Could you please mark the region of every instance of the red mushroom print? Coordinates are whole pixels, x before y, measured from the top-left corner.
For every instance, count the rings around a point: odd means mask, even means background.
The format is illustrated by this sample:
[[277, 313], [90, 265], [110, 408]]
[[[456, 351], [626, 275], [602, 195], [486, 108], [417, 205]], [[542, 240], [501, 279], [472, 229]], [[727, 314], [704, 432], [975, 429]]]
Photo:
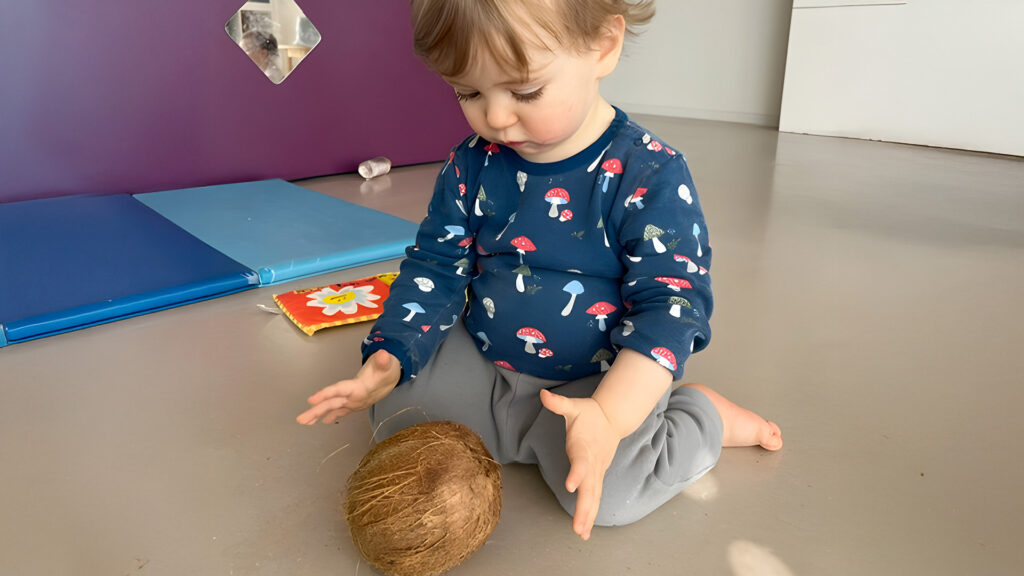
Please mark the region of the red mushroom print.
[[536, 250], [536, 247], [528, 237], [520, 236], [513, 239], [510, 243], [516, 248], [520, 255], [520, 261], [523, 265], [523, 258], [526, 252], [531, 252]]
[[607, 193], [609, 182], [615, 175], [623, 173], [623, 168], [620, 160], [615, 158], [604, 161], [601, 167], [604, 173], [601, 177], [603, 181], [602, 186], [602, 191]]
[[466, 248], [471, 245], [472, 245], [474, 241], [473, 237], [467, 237], [459, 242], [458, 245], [459, 247]]
[[548, 191], [545, 196], [545, 201], [551, 204], [548, 216], [552, 218], [557, 218], [559, 213], [559, 207], [570, 202], [570, 197], [568, 193], [565, 189], [556, 187]]
[[677, 366], [675, 356], [669, 349], [662, 347], [656, 347], [650, 353], [657, 362], [657, 363], [674, 372]]
[[599, 330], [603, 332], [606, 330], [606, 325], [604, 321], [608, 316], [608, 315], [617, 310], [617, 307], [607, 302], [598, 302], [589, 308], [586, 312], [588, 314], [595, 315], [595, 316], [599, 323]]
[[642, 199], [643, 196], [648, 192], [648, 188], [638, 188], [635, 193], [628, 197], [624, 205], [628, 208], [631, 204], [635, 204], [638, 209], [643, 209], [644, 205]]
[[573, 212], [567, 209], [562, 211], [559, 217], [559, 222], [564, 222], [572, 220], [573, 216]]
[[500, 149], [497, 145], [493, 143], [489, 143], [484, 148], [487, 152], [487, 156], [485, 159], [485, 166], [487, 166], [489, 162], [489, 158], [494, 154], [499, 153]]
[[517, 331], [517, 337], [525, 342], [524, 350], [529, 354], [537, 354], [535, 347], [534, 349], [534, 344], [542, 344], [546, 342], [544, 335], [537, 329], [529, 327], [523, 327]]
[[506, 361], [500, 360], [492, 362], [497, 366], [511, 371], [515, 371], [515, 370], [511, 364]]
[[648, 144], [647, 149], [657, 152], [661, 151], [663, 149], [663, 145], [659, 142], [655, 140], [653, 140]]
[[685, 263], [687, 267], [687, 273], [696, 273], [699, 269], [698, 265], [689, 258], [685, 256], [676, 254], [673, 257], [676, 262]]
[[549, 358], [553, 356], [555, 354], [550, 349], [546, 348], [541, 348], [538, 352], [538, 357], [543, 358]]
[[670, 277], [656, 277], [654, 280], [667, 284], [670, 289], [674, 291], [679, 291], [682, 289], [692, 289], [693, 287], [691, 283], [685, 279]]

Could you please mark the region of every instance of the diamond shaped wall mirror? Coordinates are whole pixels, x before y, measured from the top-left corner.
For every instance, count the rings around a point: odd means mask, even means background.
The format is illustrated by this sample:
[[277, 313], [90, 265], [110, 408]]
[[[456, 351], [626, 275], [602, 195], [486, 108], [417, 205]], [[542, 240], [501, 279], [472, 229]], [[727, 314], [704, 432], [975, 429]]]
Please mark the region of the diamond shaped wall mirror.
[[294, 0], [249, 0], [226, 22], [225, 29], [230, 38], [246, 53], [271, 82], [279, 85], [317, 45], [321, 39], [320, 34]]

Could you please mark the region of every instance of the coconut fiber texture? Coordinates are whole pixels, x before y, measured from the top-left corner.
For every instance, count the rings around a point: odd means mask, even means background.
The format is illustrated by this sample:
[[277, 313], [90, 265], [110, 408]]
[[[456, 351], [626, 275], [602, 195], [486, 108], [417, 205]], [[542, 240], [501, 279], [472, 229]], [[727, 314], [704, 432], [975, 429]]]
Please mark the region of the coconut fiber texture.
[[424, 423], [403, 429], [372, 448], [349, 478], [344, 510], [353, 540], [363, 557], [378, 570], [390, 576], [429, 576], [441, 574], [460, 564], [485, 542], [498, 523], [501, 507], [501, 486], [500, 465], [494, 461], [480, 437], [466, 426], [448, 421]]

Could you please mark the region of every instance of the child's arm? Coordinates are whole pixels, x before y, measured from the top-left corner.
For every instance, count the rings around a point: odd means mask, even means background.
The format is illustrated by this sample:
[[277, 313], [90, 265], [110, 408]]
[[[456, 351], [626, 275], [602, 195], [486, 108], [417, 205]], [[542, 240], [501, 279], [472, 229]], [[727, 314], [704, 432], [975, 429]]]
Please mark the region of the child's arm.
[[633, 350], [623, 348], [591, 398], [568, 398], [542, 390], [541, 399], [546, 408], [566, 418], [566, 450], [571, 465], [566, 481], [566, 490], [577, 493], [577, 504], [573, 520], [573, 528], [584, 540], [588, 540], [599, 508], [604, 476], [614, 457], [619, 441], [634, 432], [644, 421], [672, 383], [672, 374], [654, 361]]

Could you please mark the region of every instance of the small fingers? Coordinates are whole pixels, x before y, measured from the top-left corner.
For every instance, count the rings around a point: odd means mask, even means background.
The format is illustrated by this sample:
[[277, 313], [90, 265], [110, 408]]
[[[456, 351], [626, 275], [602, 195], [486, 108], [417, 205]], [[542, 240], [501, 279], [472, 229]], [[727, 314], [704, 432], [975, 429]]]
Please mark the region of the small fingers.
[[342, 408], [348, 403], [348, 399], [343, 397], [335, 397], [320, 402], [308, 410], [299, 415], [296, 419], [298, 423], [308, 425], [314, 424], [322, 417], [328, 413]]
[[595, 486], [592, 482], [587, 482], [581, 485], [577, 497], [577, 505], [573, 520], [573, 529], [584, 540], [589, 540], [593, 525], [596, 519], [598, 509], [600, 504], [601, 490], [599, 483]]

